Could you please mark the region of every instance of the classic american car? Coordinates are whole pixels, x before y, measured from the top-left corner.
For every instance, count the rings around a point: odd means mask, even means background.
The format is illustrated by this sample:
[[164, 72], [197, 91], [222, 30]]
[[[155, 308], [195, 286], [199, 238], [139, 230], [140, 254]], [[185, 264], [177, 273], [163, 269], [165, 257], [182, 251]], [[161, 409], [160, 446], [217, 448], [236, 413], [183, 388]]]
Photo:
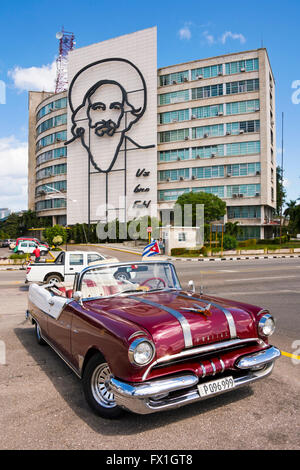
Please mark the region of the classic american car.
[[173, 263], [163, 261], [116, 263], [87, 267], [76, 275], [73, 287], [53, 282], [42, 286], [31, 284], [29, 290], [29, 303], [26, 315], [34, 324], [38, 343], [50, 345], [82, 381], [84, 394], [89, 405], [99, 415], [106, 418], [116, 418], [125, 410], [145, 414], [175, 408], [220, 394], [267, 377], [271, 372], [280, 352], [277, 348], [268, 344], [268, 339], [275, 329], [274, 319], [267, 310], [255, 306], [196, 293], [191, 283], [188, 290], [182, 290]]

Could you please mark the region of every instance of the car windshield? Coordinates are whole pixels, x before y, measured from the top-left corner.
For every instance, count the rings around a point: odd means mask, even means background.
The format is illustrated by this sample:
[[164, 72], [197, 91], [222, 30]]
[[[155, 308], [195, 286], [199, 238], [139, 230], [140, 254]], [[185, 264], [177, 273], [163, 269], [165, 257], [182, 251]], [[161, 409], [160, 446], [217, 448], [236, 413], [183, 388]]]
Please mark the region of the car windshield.
[[152, 292], [153, 291], [168, 289], [179, 289], [180, 285], [174, 267], [169, 263], [163, 263], [145, 263], [129, 264], [110, 266], [96, 267], [83, 273], [79, 288], [82, 294], [82, 298], [109, 297], [123, 294]]

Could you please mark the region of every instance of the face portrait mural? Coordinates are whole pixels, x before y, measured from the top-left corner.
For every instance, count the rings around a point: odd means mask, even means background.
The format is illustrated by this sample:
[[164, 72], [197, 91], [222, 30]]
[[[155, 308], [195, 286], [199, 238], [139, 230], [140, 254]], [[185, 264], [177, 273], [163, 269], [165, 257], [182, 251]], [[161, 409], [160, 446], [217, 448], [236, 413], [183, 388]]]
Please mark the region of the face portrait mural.
[[[78, 140], [86, 150], [91, 163], [98, 172], [109, 173], [114, 167], [121, 149], [128, 145], [143, 149], [155, 147], [152, 145], [142, 145], [136, 142], [127, 134], [143, 116], [146, 110], [147, 100], [147, 92], [145, 80], [137, 67], [125, 59], [103, 59], [86, 66], [75, 75], [70, 85], [68, 97], [72, 124], [71, 130], [72, 138], [65, 143], [66, 146]], [[124, 84], [117, 79], [118, 71], [120, 76], [120, 67], [125, 67], [125, 71], [122, 75]]]

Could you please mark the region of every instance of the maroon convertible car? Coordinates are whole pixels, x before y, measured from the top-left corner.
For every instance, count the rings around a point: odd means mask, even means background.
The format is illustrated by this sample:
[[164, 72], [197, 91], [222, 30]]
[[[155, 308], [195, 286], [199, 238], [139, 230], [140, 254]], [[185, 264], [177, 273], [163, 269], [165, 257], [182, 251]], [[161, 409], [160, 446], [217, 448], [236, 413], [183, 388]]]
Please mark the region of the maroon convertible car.
[[274, 320], [268, 311], [259, 307], [196, 293], [193, 289], [186, 291], [181, 288], [174, 266], [166, 261], [135, 262], [90, 266], [75, 276], [74, 286], [53, 283], [41, 286], [34, 284], [30, 285], [27, 315], [35, 326], [38, 344], [49, 344], [76, 374], [82, 379], [83, 389], [87, 402], [96, 413], [106, 418], [117, 418], [124, 409], [141, 414], [151, 413], [178, 407], [214, 396], [244, 385], [252, 383], [269, 375], [280, 352], [277, 348], [268, 344], [268, 337], [274, 332]]

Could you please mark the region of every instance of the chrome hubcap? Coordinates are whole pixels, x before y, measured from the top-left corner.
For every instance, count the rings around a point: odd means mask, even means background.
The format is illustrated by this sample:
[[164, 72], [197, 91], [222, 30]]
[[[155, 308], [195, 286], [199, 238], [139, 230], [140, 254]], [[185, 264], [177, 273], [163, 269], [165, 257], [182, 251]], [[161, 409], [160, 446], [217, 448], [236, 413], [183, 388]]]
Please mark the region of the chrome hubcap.
[[114, 394], [109, 390], [108, 386], [109, 380], [111, 376], [110, 370], [107, 363], [103, 363], [98, 366], [94, 371], [91, 380], [91, 388], [93, 396], [97, 403], [106, 408], [112, 408], [116, 406], [114, 398]]

